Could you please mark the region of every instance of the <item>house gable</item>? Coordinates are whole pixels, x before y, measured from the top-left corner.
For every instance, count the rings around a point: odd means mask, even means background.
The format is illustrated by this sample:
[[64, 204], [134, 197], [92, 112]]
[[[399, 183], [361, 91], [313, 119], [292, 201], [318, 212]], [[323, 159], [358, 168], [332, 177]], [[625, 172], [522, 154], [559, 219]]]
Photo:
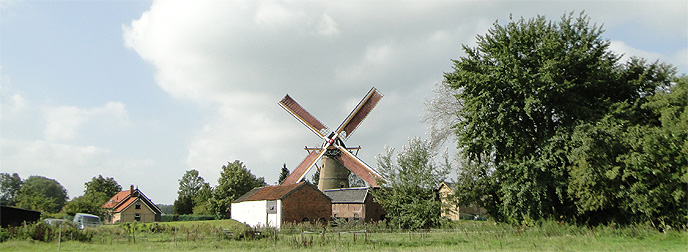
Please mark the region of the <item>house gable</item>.
[[[140, 220], [141, 221], [159, 221], [161, 217], [162, 211], [147, 197], [138, 188], [134, 189], [132, 185], [130, 190], [119, 192], [104, 204], [103, 203], [102, 208], [107, 209], [112, 215], [112, 219], [108, 220], [111, 222]], [[145, 206], [145, 212], [143, 207], [134, 211], [127, 211], [130, 209], [134, 209], [137, 204]], [[124, 212], [132, 212], [132, 216], [128, 216], [121, 214]], [[149, 217], [140, 218], [142, 214]], [[134, 215], [138, 215], [140, 217], [135, 217]]]

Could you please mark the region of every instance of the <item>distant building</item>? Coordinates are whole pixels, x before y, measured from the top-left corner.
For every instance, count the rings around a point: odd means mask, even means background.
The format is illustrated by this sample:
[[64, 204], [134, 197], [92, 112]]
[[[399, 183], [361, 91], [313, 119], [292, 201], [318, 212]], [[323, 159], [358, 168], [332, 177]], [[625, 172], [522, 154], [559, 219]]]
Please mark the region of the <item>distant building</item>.
[[314, 186], [307, 182], [300, 182], [302, 183], [260, 187], [252, 190], [235, 200], [231, 205], [231, 218], [254, 227], [259, 226], [269, 226], [278, 228], [285, 223], [311, 222], [320, 221], [324, 222], [329, 220], [332, 212], [331, 199], [324, 194]]
[[137, 188], [132, 185], [129, 190], [119, 192], [103, 205], [102, 207], [109, 211], [110, 215], [109, 219], [103, 221], [107, 223], [126, 222], [138, 221], [139, 222], [148, 222], [161, 221], [161, 217], [162, 211], [148, 198]]
[[349, 188], [326, 190], [324, 191], [325, 195], [332, 199], [332, 218], [343, 218], [349, 221], [375, 222], [384, 218], [384, 211], [379, 203], [374, 200], [369, 188], [365, 187], [361, 188]]
[[460, 214], [459, 216], [460, 211], [459, 206], [454, 203], [451, 198], [454, 194], [453, 187], [453, 183], [447, 182], [441, 182], [439, 189], [439, 195], [442, 203], [441, 212], [441, 217], [446, 218], [452, 220], [460, 220]]
[[442, 204], [441, 213], [441, 217], [443, 217], [452, 220], [467, 219], [476, 217], [483, 217], [485, 210], [473, 204], [469, 206], [461, 206], [451, 199], [455, 193], [453, 188], [455, 187], [454, 183], [446, 182], [442, 182], [438, 189], [439, 194]]

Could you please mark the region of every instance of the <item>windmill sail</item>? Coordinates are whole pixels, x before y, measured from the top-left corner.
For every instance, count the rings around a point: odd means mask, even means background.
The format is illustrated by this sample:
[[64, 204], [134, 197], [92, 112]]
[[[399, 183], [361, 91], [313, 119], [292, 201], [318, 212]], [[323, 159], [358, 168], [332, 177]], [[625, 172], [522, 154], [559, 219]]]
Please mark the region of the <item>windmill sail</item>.
[[[373, 87], [348, 116], [335, 132], [329, 132], [328, 128], [303, 108], [293, 99], [288, 94], [278, 103], [298, 120], [319, 136], [325, 140], [320, 150], [309, 151], [308, 155], [299, 165], [281, 184], [289, 184], [298, 183], [324, 154], [331, 158], [336, 158], [344, 167], [357, 175], [373, 187], [380, 187], [375, 179], [382, 179], [380, 174], [346, 149], [343, 140], [346, 140], [367, 116], [380, 100], [384, 96]], [[338, 148], [341, 154], [326, 154], [327, 150], [334, 147]], [[339, 171], [339, 168], [328, 168], [330, 172]], [[338, 174], [335, 179], [339, 180], [342, 179], [346, 180], [346, 177], [341, 179]], [[331, 167], [339, 167], [335, 165]]]
[[306, 157], [299, 165], [281, 184], [291, 184], [298, 183], [305, 175], [315, 164], [320, 157], [325, 153], [325, 149], [318, 151], [311, 151]]
[[377, 183], [376, 178], [381, 178], [378, 172], [373, 169], [357, 157], [344, 148], [340, 146], [336, 147], [343, 153], [337, 158], [344, 166], [357, 175], [371, 186], [374, 187], [380, 187]]
[[378, 92], [375, 88], [372, 88], [365, 97], [361, 100], [357, 106], [337, 129], [336, 133], [346, 140], [367, 116], [380, 100], [382, 99], [383, 95]]
[[321, 137], [325, 137], [325, 134], [327, 134], [328, 128], [297, 103], [297, 102], [288, 95], [287, 95], [278, 103], [286, 110], [315, 133]]

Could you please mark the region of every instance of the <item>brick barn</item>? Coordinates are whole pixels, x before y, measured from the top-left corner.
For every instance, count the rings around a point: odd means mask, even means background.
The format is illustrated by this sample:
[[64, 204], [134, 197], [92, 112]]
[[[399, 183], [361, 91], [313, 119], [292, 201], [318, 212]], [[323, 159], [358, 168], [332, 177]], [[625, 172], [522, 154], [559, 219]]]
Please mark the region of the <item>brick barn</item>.
[[332, 210], [333, 218], [344, 218], [349, 221], [353, 221], [374, 222], [383, 219], [385, 213], [380, 204], [374, 200], [373, 196], [370, 193], [370, 189], [366, 187], [361, 188], [349, 188], [326, 190], [323, 192], [332, 199]]
[[103, 221], [107, 223], [126, 222], [138, 221], [139, 222], [150, 222], [161, 221], [161, 217], [162, 211], [148, 198], [137, 188], [132, 185], [129, 190], [120, 192], [115, 195], [102, 206], [105, 209], [110, 213], [110, 218]]
[[279, 228], [284, 223], [312, 222], [317, 221], [328, 221], [332, 213], [331, 199], [307, 181], [295, 184], [281, 185], [260, 187], [252, 190], [235, 200], [231, 205], [231, 218], [254, 227], [259, 226], [269, 226]]

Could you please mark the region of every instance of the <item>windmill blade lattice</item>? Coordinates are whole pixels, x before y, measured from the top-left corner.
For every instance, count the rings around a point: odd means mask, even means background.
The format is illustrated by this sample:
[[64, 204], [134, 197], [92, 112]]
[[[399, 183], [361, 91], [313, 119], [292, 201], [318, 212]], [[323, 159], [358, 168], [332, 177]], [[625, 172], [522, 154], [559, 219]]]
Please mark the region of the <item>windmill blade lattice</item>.
[[325, 154], [325, 149], [318, 151], [314, 150], [310, 152], [306, 157], [299, 165], [281, 184], [289, 184], [298, 183], [310, 170], [321, 157]]
[[378, 92], [375, 88], [372, 88], [364, 98], [350, 114], [338, 128], [336, 132], [338, 135], [346, 140], [367, 116], [381, 99], [382, 99], [383, 95]]
[[326, 135], [329, 128], [314, 117], [287, 94], [279, 103], [282, 107], [315, 133], [321, 137], [325, 137], [325, 133]]

